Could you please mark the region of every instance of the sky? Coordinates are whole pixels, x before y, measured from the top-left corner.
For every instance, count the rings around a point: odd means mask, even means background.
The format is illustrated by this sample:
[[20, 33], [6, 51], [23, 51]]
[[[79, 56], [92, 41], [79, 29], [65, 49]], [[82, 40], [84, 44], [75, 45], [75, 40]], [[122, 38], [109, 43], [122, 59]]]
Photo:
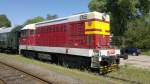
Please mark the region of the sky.
[[89, 10], [88, 11], [88, 6], [89, 0], [0, 0], [0, 14], [4, 14], [7, 15], [7, 16], [12, 23], [13, 27], [14, 25], [18, 25], [23, 23], [28, 19], [30, 19], [37, 16], [41, 16], [45, 18], [46, 18], [47, 13], [48, 14], [56, 14], [60, 17], [70, 16], [71, 15], [83, 12], [88, 12]]

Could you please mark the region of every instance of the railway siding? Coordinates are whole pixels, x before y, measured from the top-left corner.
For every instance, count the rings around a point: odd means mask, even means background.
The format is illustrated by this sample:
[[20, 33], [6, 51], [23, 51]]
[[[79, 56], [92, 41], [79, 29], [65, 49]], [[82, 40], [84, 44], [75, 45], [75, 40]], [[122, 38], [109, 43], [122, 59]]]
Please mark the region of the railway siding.
[[44, 81], [40, 79], [39, 78], [32, 75], [24, 72], [12, 67], [0, 62], [0, 77], [1, 83], [0, 84], [52, 84], [50, 82]]

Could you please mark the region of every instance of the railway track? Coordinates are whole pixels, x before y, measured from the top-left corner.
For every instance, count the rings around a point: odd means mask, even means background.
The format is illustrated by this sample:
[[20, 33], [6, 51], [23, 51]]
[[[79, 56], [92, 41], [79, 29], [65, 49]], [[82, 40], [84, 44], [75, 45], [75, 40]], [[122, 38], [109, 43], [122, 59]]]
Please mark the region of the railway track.
[[4, 63], [0, 62], [0, 84], [53, 84], [50, 82], [45, 80], [31, 74], [24, 71], [11, 66]]

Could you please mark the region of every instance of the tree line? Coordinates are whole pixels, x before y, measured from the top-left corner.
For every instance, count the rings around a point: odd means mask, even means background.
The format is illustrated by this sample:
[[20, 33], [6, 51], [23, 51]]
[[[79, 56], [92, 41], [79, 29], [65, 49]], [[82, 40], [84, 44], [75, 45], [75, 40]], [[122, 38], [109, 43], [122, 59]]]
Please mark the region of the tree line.
[[[20, 25], [25, 25], [39, 22], [47, 20], [55, 19], [58, 18], [58, 15], [54, 14], [54, 15], [47, 14], [47, 17], [46, 18], [39, 16], [26, 20], [23, 24]], [[1, 14], [0, 17], [0, 28], [4, 27], [8, 28], [6, 27], [11, 27], [11, 22], [5, 14]], [[20, 26], [19, 24], [18, 26]]]
[[[106, 13], [110, 14], [111, 20], [111, 35], [112, 33], [114, 37], [113, 39], [116, 39], [120, 41], [124, 45], [121, 47], [135, 47], [143, 49], [150, 49], [150, 0], [90, 0], [89, 5], [90, 12], [91, 11], [97, 11]], [[114, 41], [116, 40], [112, 40]], [[116, 37], [118, 38], [115, 38]], [[124, 39], [121, 39], [122, 38]]]
[[7, 17], [7, 16], [3, 14], [1, 15], [0, 16], [0, 28], [3, 27], [10, 27], [11, 26], [11, 22], [10, 21]]

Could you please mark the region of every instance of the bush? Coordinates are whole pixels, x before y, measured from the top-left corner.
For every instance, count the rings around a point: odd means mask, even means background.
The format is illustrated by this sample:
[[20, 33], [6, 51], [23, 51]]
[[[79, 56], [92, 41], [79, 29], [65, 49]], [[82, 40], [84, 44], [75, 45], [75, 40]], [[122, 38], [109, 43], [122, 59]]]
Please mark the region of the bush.
[[150, 16], [144, 16], [146, 17], [142, 18], [132, 21], [128, 24], [128, 29], [125, 33], [125, 45], [128, 47], [135, 47], [143, 49], [150, 49]]

